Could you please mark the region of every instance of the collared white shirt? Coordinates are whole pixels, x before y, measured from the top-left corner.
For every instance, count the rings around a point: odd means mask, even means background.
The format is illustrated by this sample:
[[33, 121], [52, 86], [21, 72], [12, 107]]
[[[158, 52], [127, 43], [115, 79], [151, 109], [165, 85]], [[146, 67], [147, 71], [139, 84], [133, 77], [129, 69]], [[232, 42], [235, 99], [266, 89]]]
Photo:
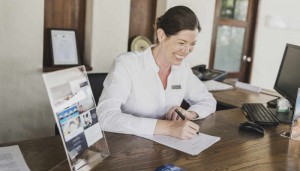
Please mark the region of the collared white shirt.
[[184, 98], [191, 106], [188, 110], [196, 112], [201, 119], [216, 111], [216, 102], [211, 93], [209, 93], [203, 83], [195, 76], [187, 63], [183, 61], [179, 66], [172, 66], [171, 71], [168, 77], [166, 90], [163, 86], [158, 74], [159, 68], [154, 59], [151, 48], [151, 46], [143, 52], [128, 52], [116, 58], [110, 72], [106, 78], [103, 85], [104, 87], [97, 108], [100, 122], [104, 131], [131, 134], [142, 134], [153, 135], [157, 119], [164, 119], [167, 112], [174, 106], [180, 106]]

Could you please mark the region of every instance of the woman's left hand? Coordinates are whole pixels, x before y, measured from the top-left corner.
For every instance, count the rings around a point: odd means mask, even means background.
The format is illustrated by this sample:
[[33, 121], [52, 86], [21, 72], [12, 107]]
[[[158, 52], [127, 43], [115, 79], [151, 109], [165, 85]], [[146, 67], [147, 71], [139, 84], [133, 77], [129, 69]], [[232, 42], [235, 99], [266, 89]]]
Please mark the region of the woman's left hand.
[[198, 114], [196, 112], [190, 111], [185, 110], [179, 106], [174, 106], [174, 107], [170, 109], [170, 110], [166, 115], [166, 119], [169, 120], [182, 120], [182, 119], [175, 111], [175, 109], [178, 109], [184, 116], [186, 120], [192, 120], [198, 117]]

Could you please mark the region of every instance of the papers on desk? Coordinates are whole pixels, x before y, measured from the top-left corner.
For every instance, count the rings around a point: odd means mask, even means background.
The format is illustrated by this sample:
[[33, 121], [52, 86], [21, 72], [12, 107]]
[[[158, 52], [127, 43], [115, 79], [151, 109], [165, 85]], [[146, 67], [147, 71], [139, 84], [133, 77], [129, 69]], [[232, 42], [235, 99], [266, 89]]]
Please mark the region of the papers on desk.
[[200, 133], [198, 133], [200, 134], [195, 136], [191, 139], [185, 140], [181, 140], [170, 136], [158, 135], [151, 136], [143, 135], [137, 135], [142, 137], [156, 142], [170, 147], [189, 154], [192, 155], [197, 155], [201, 152], [209, 147], [215, 143], [220, 140], [220, 137], [211, 136], [206, 134]]
[[261, 87], [255, 86], [250, 84], [237, 81], [235, 85], [237, 88], [246, 89], [244, 90], [252, 91], [258, 93], [262, 92], [261, 91]]
[[203, 82], [206, 87], [208, 90], [209, 91], [225, 90], [231, 89], [235, 88], [231, 85], [227, 84], [213, 80], [207, 80], [209, 81], [205, 81]]
[[30, 170], [27, 165], [20, 150], [19, 146], [15, 145], [14, 146], [0, 147], [0, 171], [13, 171], [11, 170], [18, 171], [30, 171]]

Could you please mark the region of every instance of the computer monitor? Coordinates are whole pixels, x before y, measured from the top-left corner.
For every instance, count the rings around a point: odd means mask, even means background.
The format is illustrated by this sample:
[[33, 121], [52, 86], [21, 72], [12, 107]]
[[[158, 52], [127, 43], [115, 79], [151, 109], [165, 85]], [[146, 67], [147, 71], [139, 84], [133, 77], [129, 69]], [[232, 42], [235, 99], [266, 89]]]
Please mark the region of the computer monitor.
[[[295, 106], [297, 95], [298, 88], [300, 87], [300, 46], [298, 46], [290, 44], [286, 44], [285, 50], [277, 76], [276, 81], [274, 85], [274, 89], [281, 95], [285, 98], [290, 102], [292, 106]], [[277, 119], [282, 122], [288, 122], [288, 123], [292, 121], [292, 116], [293, 112], [290, 112], [292, 113], [288, 115], [285, 113], [276, 113]]]

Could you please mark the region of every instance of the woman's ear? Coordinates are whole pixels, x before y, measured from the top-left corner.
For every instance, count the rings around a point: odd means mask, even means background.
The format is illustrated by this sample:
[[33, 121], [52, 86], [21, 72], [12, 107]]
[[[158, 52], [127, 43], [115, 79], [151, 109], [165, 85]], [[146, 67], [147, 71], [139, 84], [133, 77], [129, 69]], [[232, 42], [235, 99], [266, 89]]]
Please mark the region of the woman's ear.
[[157, 28], [157, 35], [158, 41], [159, 43], [163, 42], [166, 37], [165, 33], [163, 29], [159, 28], [158, 30]]

